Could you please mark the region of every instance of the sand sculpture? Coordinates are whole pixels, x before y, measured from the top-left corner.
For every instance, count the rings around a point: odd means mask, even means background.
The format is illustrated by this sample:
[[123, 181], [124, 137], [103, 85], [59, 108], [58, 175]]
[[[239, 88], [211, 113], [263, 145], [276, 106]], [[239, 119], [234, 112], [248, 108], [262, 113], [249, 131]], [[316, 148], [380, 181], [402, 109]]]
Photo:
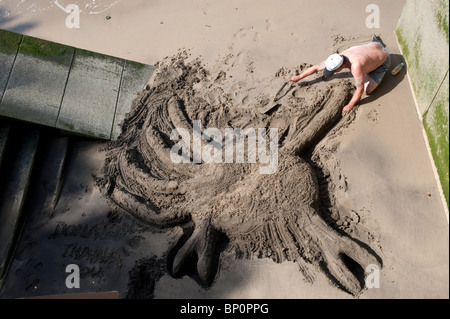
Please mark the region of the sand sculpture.
[[[143, 91], [139, 94], [122, 126], [122, 133], [118, 140], [109, 144], [102, 177], [98, 181], [99, 187], [111, 202], [145, 224], [163, 229], [183, 227], [184, 235], [168, 256], [168, 270], [174, 277], [194, 272], [200, 284], [207, 286], [212, 284], [216, 275], [222, 249], [234, 250], [237, 258], [270, 258], [279, 263], [286, 260], [297, 262], [305, 279], [313, 283], [315, 277], [309, 266], [325, 273], [333, 284], [355, 296], [364, 290], [364, 280], [360, 270], [371, 264], [381, 265], [381, 260], [367, 245], [330, 226], [323, 214], [320, 182], [317, 173], [321, 157], [315, 147], [341, 118], [341, 109], [350, 98], [354, 89], [350, 79], [340, 78], [326, 83], [319, 77], [297, 85], [266, 115], [258, 111], [273, 103], [271, 95], [276, 88], [272, 83], [261, 81], [249, 95], [241, 99], [246, 84], [235, 80], [224, 71], [209, 72], [198, 59], [187, 63], [187, 55], [179, 54], [159, 63], [152, 79]], [[261, 163], [219, 161], [215, 163], [195, 162], [190, 152], [190, 163], [175, 163], [169, 156], [177, 141], [170, 138], [176, 128], [193, 132], [193, 121], [199, 121], [204, 128], [276, 128], [278, 133], [277, 170], [272, 174], [260, 174]], [[275, 75], [279, 77], [286, 75], [281, 70]], [[202, 140], [202, 147], [213, 142]]]

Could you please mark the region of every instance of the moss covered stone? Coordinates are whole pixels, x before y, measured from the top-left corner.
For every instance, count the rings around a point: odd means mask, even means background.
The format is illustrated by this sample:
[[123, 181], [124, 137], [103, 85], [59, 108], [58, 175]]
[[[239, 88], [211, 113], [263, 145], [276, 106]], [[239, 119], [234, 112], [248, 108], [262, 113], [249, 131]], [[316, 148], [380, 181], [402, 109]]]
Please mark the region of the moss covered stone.
[[447, 202], [449, 205], [449, 125], [449, 112], [448, 108], [449, 102], [448, 84], [449, 86], [448, 74], [428, 111], [424, 118], [424, 126], [427, 134], [434, 160]]
[[10, 54], [13, 53], [17, 52], [23, 36], [19, 34], [3, 30], [0, 30], [0, 53]]
[[432, 0], [428, 1], [414, 0], [407, 0], [396, 31], [398, 42], [408, 66], [409, 75], [419, 111], [423, 117], [423, 122], [435, 164], [448, 205], [449, 201], [449, 90], [448, 72], [449, 68], [449, 16], [448, 12], [449, 8], [448, 0]]
[[72, 47], [28, 36], [24, 36], [23, 40], [20, 46], [20, 53], [31, 55], [42, 59], [66, 65], [70, 62], [73, 56], [74, 48]]

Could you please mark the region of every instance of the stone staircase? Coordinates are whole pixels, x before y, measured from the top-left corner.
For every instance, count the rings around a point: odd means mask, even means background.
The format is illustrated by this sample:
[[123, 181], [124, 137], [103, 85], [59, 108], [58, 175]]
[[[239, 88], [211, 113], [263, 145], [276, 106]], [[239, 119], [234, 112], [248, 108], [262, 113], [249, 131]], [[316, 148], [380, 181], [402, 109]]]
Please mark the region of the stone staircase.
[[64, 175], [64, 168], [72, 137], [56, 130], [22, 122], [0, 119], [0, 290], [6, 276], [11, 259], [27, 216], [37, 213], [51, 215], [57, 203]]
[[120, 133], [120, 124], [129, 110], [136, 95], [145, 85], [156, 67], [60, 44], [0, 29], [0, 291], [2, 286], [27, 216], [34, 216], [41, 213], [51, 216], [57, 203], [64, 175], [65, 164], [72, 140], [82, 137], [105, 140], [116, 139]]

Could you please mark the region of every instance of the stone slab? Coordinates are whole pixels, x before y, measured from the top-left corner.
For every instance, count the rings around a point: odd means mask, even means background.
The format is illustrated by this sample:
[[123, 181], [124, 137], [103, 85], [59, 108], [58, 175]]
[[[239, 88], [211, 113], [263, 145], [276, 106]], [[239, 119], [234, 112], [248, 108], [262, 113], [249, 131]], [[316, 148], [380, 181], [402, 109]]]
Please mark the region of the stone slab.
[[22, 40], [22, 35], [14, 33], [8, 31], [0, 30], [0, 102], [2, 98], [7, 85], [8, 81], [15, 59], [20, 43]]
[[[128, 298], [128, 284], [131, 277], [143, 280], [139, 287], [149, 287], [147, 297], [152, 293], [153, 273], [159, 274], [166, 266], [164, 254], [168, 251], [171, 243], [166, 232], [156, 232], [128, 215], [111, 209], [106, 198], [100, 192], [92, 176], [100, 176], [105, 158], [104, 153], [99, 151], [99, 147], [105, 147], [103, 143], [82, 140], [71, 142], [70, 157], [66, 164], [63, 183], [59, 199], [52, 216], [41, 211], [27, 212], [29, 214], [9, 270], [0, 293], [0, 299], [23, 298], [64, 294], [118, 291], [123, 298]], [[80, 267], [80, 289], [66, 288], [67, 271], [66, 267], [72, 263]], [[156, 266], [147, 277], [147, 265]], [[145, 270], [145, 275], [141, 277], [142, 270]]]
[[57, 137], [48, 138], [41, 152], [41, 165], [36, 168], [40, 171], [31, 190], [32, 193], [30, 197], [32, 202], [30, 206], [31, 213], [37, 212], [51, 216], [58, 200], [63, 180], [63, 174], [69, 146], [69, 137], [65, 136]]
[[55, 126], [58, 115], [63, 94], [74, 52], [74, 48], [35, 38], [24, 36], [7, 85], [0, 108], [0, 115], [23, 120], [29, 122], [50, 126]]
[[0, 116], [12, 118], [61, 129], [67, 131], [103, 139], [117, 139], [121, 132], [120, 124], [130, 110], [134, 99], [147, 83], [156, 67], [72, 47], [7, 31], [0, 30]]
[[16, 160], [12, 162], [7, 173], [2, 178], [5, 183], [1, 194], [0, 209], [0, 276], [3, 276], [4, 272], [7, 267], [10, 253], [10, 248], [13, 243], [24, 201], [25, 196], [30, 178], [39, 139], [39, 131], [32, 131], [16, 141], [18, 149], [15, 155]]
[[117, 58], [83, 50], [77, 49], [74, 58], [71, 70], [69, 76], [56, 127], [65, 130], [104, 139], [109, 139], [111, 134], [118, 94], [123, 68], [124, 60]]
[[116, 111], [111, 138], [111, 139], [116, 140], [119, 136], [121, 132], [121, 128], [120, 126], [126, 115], [131, 109], [132, 104], [137, 95], [145, 86], [148, 82], [156, 67], [126, 60], [125, 62], [122, 79]]

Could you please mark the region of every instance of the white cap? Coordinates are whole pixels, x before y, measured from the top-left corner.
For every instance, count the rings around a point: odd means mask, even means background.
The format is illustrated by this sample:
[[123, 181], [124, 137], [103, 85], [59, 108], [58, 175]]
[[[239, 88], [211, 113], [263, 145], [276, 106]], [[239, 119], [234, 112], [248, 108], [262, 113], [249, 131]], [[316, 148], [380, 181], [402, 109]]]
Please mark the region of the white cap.
[[333, 54], [328, 57], [328, 58], [325, 63], [325, 67], [324, 74], [327, 77], [332, 76], [335, 72], [337, 70], [342, 66], [344, 61], [344, 57], [342, 55], [338, 54]]

